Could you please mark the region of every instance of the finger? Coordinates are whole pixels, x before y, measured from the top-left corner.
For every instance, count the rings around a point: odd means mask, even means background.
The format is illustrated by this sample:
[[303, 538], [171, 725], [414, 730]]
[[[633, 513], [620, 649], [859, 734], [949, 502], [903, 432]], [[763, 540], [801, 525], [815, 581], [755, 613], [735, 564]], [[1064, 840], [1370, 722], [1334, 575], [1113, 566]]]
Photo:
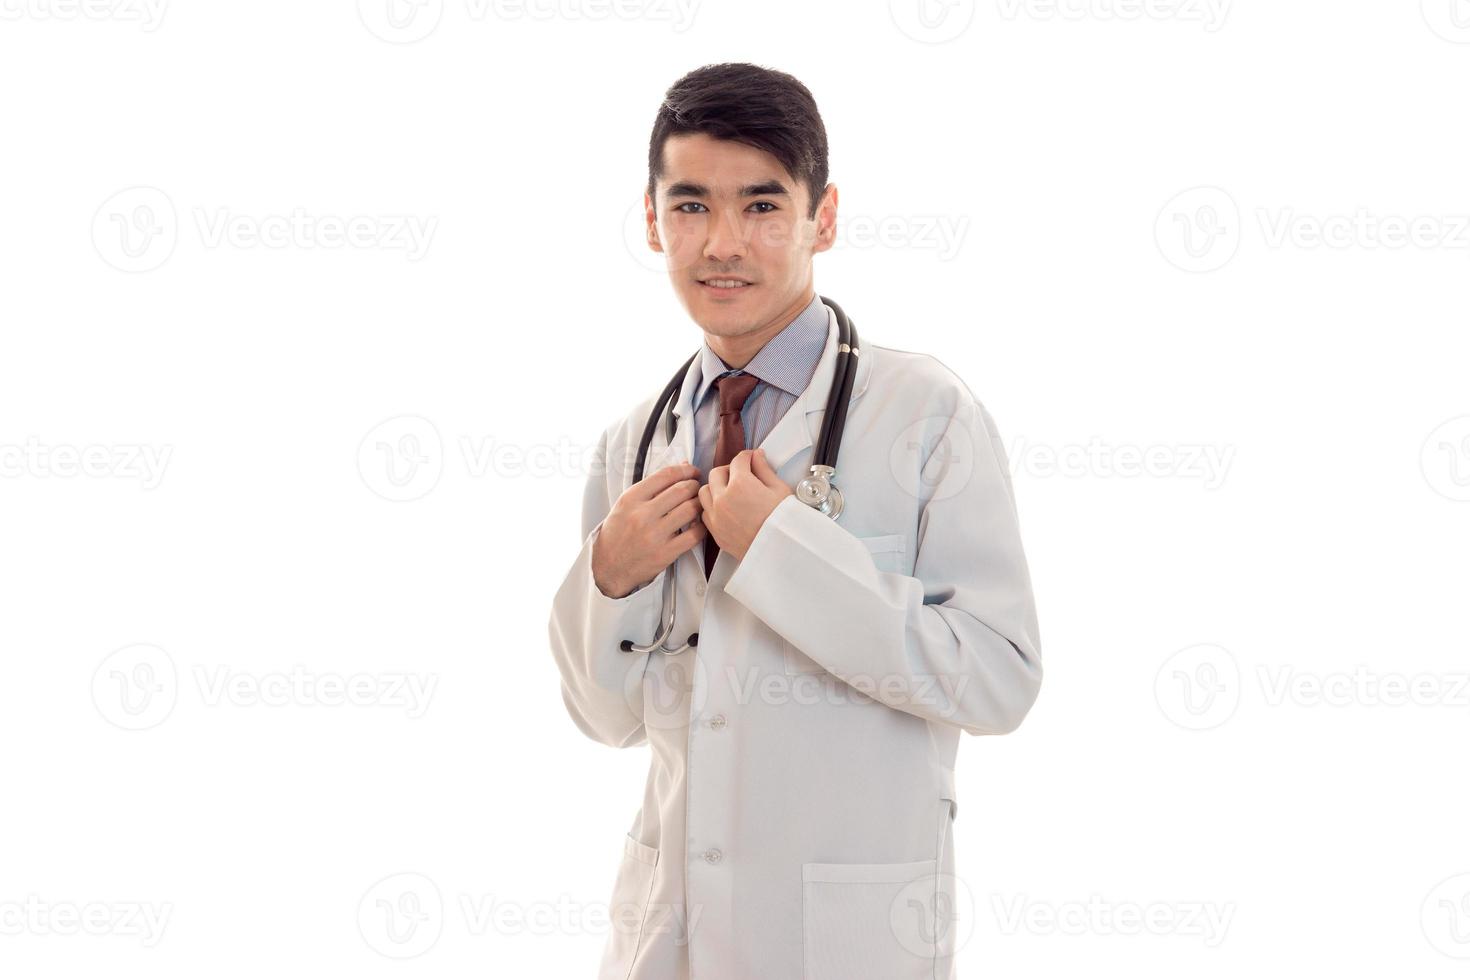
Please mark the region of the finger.
[[672, 551], [669, 555], [669, 561], [693, 547], [705, 538], [708, 533], [702, 522], [696, 519], [690, 527], [682, 533], [675, 535], [671, 538]]
[[707, 486], [722, 493], [726, 488], [729, 482], [730, 466], [720, 466], [711, 470], [709, 482]]
[[663, 517], [684, 501], [695, 497], [700, 484], [697, 478], [691, 478], [676, 482], [665, 489], [652, 499], [650, 504], [655, 517]]
[[679, 529], [697, 518], [700, 512], [700, 504], [698, 500], [692, 498], [681, 503], [665, 514], [660, 520], [658, 526], [662, 533], [670, 536], [676, 533]]
[[732, 458], [730, 465], [730, 475], [732, 479], [737, 475], [751, 476], [751, 460], [754, 455], [752, 450], [743, 450]]
[[707, 484], [700, 487], [698, 495], [702, 510], [701, 513], [708, 510], [712, 504], [712, 492], [710, 484]]
[[632, 487], [629, 492], [638, 500], [650, 500], [671, 485], [681, 480], [698, 477], [698, 469], [691, 464], [676, 464], [661, 469], [647, 476]]

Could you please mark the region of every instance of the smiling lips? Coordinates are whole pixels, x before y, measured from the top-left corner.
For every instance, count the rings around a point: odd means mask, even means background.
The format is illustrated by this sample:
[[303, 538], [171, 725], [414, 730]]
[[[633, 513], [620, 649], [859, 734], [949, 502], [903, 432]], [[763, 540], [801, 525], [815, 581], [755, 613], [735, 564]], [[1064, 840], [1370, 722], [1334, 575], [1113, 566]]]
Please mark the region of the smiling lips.
[[748, 281], [736, 278], [710, 278], [702, 281], [703, 286], [723, 292], [731, 292], [745, 288], [752, 284]]

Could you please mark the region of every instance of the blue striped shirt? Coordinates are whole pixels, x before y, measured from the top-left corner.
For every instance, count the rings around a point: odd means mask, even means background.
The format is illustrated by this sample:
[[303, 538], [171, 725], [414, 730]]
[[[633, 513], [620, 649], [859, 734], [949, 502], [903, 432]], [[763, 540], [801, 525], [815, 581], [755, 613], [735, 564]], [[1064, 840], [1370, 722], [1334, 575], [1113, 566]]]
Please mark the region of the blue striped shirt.
[[810, 383], [828, 338], [828, 315], [826, 307], [814, 291], [811, 301], [795, 319], [767, 342], [742, 369], [731, 369], [704, 341], [698, 359], [699, 375], [693, 395], [695, 435], [693, 464], [699, 468], [703, 483], [707, 481], [713, 463], [718, 431], [719, 407], [718, 393], [713, 382], [724, 375], [748, 373], [759, 379], [740, 412], [748, 449], [757, 447]]

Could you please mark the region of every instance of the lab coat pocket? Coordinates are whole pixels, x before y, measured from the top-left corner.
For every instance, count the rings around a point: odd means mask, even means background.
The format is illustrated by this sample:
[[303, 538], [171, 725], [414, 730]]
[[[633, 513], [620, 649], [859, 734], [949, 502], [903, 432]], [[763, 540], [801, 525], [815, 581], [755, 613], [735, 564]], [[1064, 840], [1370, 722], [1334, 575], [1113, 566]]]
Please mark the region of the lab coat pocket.
[[879, 571], [900, 572], [904, 570], [903, 562], [906, 545], [905, 535], [900, 534], [892, 534], [859, 538], [868, 549]]
[[[867, 547], [874, 562], [879, 571], [902, 572], [906, 540], [903, 534], [889, 534], [857, 538]], [[825, 668], [788, 641], [782, 640], [786, 675], [792, 675], [825, 672]]]
[[936, 924], [932, 902], [928, 900], [936, 879], [936, 860], [886, 864], [841, 864], [809, 863], [803, 864], [803, 980], [849, 980], [857, 976], [889, 980], [930, 980], [934, 977]]
[[599, 980], [626, 980], [631, 971], [640, 945], [659, 854], [657, 849], [641, 843], [630, 834], [625, 837], [624, 853], [618, 872], [609, 909], [610, 932], [598, 976]]

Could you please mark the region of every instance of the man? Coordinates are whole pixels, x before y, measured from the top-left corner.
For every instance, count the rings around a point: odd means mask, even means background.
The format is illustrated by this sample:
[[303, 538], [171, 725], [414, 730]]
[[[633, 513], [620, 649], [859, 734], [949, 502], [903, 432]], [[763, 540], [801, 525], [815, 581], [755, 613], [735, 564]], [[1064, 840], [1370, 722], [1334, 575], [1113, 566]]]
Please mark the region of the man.
[[[960, 379], [932, 357], [860, 342], [835, 481], [846, 496], [838, 521], [796, 499], [792, 486], [807, 474], [837, 364], [837, 320], [814, 291], [813, 256], [833, 246], [838, 194], [827, 181], [827, 137], [811, 93], [791, 76], [744, 63], [699, 68], [673, 84], [654, 122], [645, 205], [649, 246], [665, 255], [674, 289], [705, 337], [672, 407], [678, 426], [671, 440], [661, 418], [641, 481], [633, 483], [633, 462], [656, 392], [603, 432], [584, 498], [581, 551], [556, 595], [548, 629], [567, 711], [584, 734], [613, 748], [648, 744], [652, 757], [644, 801], [624, 842], [600, 977], [604, 980], [891, 980], [952, 977], [956, 926], [952, 822], [957, 811], [953, 767], [960, 735], [1014, 731], [1034, 703], [1042, 675], [1036, 614], [1004, 452], [990, 416]], [[664, 576], [677, 572], [677, 618], [666, 646], [676, 649], [695, 631], [698, 643], [675, 653], [624, 651], [621, 643], [648, 644], [659, 629]]]

